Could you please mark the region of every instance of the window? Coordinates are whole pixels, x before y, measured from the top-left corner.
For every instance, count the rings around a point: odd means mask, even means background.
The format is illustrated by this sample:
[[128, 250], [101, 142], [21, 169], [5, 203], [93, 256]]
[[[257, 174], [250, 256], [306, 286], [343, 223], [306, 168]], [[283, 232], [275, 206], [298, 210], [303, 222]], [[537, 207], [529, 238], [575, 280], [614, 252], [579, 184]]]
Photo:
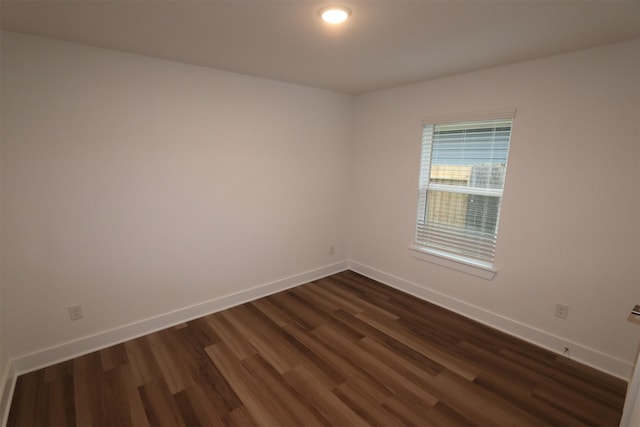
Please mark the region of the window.
[[416, 235], [414, 249], [492, 271], [498, 229], [500, 208], [505, 180], [513, 113], [509, 117], [488, 120], [426, 124], [423, 128]]

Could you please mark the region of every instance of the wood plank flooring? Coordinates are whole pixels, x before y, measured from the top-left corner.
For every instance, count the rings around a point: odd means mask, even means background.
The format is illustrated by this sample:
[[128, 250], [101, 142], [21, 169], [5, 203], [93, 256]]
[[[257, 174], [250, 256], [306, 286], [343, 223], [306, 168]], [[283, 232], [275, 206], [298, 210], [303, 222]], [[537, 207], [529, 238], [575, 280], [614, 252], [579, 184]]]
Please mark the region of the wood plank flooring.
[[19, 376], [10, 412], [8, 426], [198, 426], [524, 426], [617, 426], [621, 415], [626, 383], [351, 272], [351, 270], [37, 371]]

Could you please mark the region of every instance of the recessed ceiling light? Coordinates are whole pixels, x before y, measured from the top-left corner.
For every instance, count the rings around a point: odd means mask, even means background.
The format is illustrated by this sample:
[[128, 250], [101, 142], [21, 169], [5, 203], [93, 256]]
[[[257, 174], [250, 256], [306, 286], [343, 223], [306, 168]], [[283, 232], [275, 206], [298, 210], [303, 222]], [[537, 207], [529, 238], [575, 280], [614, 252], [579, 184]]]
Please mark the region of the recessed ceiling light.
[[343, 6], [329, 6], [321, 8], [318, 12], [319, 16], [326, 22], [332, 24], [338, 24], [343, 22], [349, 17], [351, 13], [351, 9]]

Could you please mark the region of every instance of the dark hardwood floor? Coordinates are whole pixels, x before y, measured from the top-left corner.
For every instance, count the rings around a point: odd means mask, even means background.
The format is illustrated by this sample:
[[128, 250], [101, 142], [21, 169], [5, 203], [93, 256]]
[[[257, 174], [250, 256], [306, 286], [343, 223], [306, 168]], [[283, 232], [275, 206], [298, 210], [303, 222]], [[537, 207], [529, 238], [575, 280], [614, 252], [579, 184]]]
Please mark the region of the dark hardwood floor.
[[627, 383], [348, 271], [336, 275], [24, 375], [18, 379], [9, 417], [9, 426], [140, 426], [155, 425], [178, 426], [212, 425], [229, 426], [472, 426], [579, 426], [583, 425], [618, 426]]

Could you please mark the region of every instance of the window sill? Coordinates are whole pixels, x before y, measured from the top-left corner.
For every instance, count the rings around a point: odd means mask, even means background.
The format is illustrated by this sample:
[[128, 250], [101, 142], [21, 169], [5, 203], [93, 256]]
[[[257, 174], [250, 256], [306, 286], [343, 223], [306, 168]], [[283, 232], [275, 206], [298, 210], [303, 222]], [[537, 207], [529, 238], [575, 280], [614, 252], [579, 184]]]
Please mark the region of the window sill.
[[409, 248], [412, 253], [412, 257], [458, 271], [488, 280], [492, 280], [498, 271], [490, 267], [475, 264], [459, 258], [425, 248], [413, 245]]

